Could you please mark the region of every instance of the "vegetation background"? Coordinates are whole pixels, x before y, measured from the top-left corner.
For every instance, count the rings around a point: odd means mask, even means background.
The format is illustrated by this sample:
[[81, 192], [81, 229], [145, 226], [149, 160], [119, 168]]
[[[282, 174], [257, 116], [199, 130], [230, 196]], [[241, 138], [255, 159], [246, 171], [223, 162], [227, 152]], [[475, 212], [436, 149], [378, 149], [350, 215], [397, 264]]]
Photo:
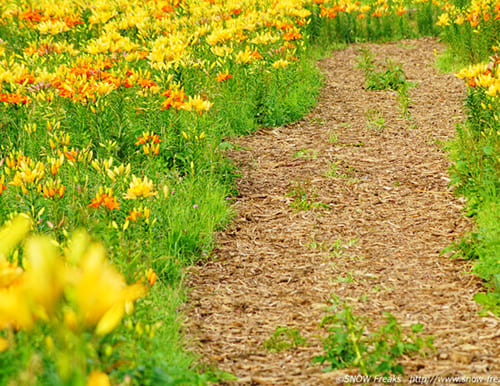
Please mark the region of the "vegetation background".
[[[0, 237], [0, 384], [96, 384], [101, 381], [128, 384], [200, 384], [226, 376], [216, 370], [197, 367], [195, 358], [183, 349], [181, 330], [182, 316], [176, 311], [184, 299], [183, 268], [211, 256], [215, 234], [232, 220], [231, 198], [237, 173], [223, 153], [232, 146], [230, 137], [249, 133], [262, 126], [277, 126], [299, 119], [314, 105], [322, 82], [314, 60], [352, 42], [383, 41], [432, 35], [448, 42], [448, 52], [437, 60], [444, 71], [454, 71], [471, 64], [457, 74], [468, 82], [467, 120], [457, 128], [457, 138], [449, 147], [454, 164], [451, 172], [459, 193], [468, 198], [468, 214], [477, 219], [474, 231], [454, 247], [457, 256], [477, 260], [474, 270], [485, 282], [487, 292], [476, 296], [488, 311], [500, 313], [500, 218], [499, 199], [500, 179], [499, 75], [497, 50], [500, 13], [500, 3], [493, 1], [331, 1], [183, 1], [137, 0], [89, 1], [7, 0], [0, 5], [0, 222], [5, 224]], [[404, 103], [404, 88], [396, 86]]]

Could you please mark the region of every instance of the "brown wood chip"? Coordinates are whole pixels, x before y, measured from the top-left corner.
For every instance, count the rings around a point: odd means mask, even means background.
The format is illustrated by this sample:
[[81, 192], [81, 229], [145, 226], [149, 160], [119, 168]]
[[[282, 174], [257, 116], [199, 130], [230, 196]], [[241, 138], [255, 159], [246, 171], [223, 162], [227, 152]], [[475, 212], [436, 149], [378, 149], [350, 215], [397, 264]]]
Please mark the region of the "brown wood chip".
[[[461, 212], [464, 203], [450, 194], [447, 157], [440, 146], [454, 135], [456, 122], [461, 121], [465, 89], [461, 81], [451, 74], [441, 74], [432, 65], [435, 51], [444, 49], [434, 38], [383, 44], [356, 44], [320, 62], [326, 83], [318, 105], [306, 118], [295, 124], [261, 131], [237, 140], [239, 147], [228, 154], [241, 169], [242, 175], [237, 187], [240, 194], [235, 205], [238, 215], [232, 228], [218, 235], [216, 259], [190, 271], [188, 285], [191, 289], [186, 311], [188, 318], [185, 331], [203, 360], [240, 377], [240, 384], [273, 384], [320, 385], [334, 383], [337, 375], [352, 374], [346, 370], [323, 374], [321, 366], [311, 364], [312, 358], [323, 351], [320, 336], [326, 334], [319, 325], [331, 293], [351, 302], [354, 312], [381, 324], [383, 311], [391, 311], [403, 325], [420, 322], [435, 339], [437, 355], [427, 359], [403, 360], [406, 376], [458, 375], [481, 376], [500, 376], [500, 342], [498, 317], [480, 318], [473, 296], [481, 287], [480, 280], [469, 274], [470, 263], [440, 256], [440, 251], [472, 226]], [[369, 48], [381, 62], [386, 58], [402, 64], [407, 77], [418, 85], [411, 89], [411, 121], [403, 118], [394, 92], [364, 90], [364, 73], [355, 67], [359, 48]], [[274, 353], [264, 350], [261, 344], [273, 334], [277, 325], [297, 328], [308, 340], [308, 346]], [[299, 187], [304, 190], [313, 205], [309, 210], [294, 212], [291, 190]], [[385, 119], [385, 127], [376, 130], [366, 123], [368, 110], [375, 110]], [[315, 157], [298, 158], [303, 149], [313, 149]], [[334, 133], [338, 140], [329, 142]]]

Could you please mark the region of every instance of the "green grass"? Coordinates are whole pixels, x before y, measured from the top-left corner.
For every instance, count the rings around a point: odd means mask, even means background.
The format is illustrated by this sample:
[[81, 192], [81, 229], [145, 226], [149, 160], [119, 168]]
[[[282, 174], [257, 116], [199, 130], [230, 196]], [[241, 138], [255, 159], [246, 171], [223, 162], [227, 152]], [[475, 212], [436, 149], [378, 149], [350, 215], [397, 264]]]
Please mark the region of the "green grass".
[[470, 64], [461, 57], [456, 55], [452, 52], [450, 48], [446, 48], [440, 55], [436, 54], [435, 66], [443, 73], [453, 73], [457, 72], [463, 68]]

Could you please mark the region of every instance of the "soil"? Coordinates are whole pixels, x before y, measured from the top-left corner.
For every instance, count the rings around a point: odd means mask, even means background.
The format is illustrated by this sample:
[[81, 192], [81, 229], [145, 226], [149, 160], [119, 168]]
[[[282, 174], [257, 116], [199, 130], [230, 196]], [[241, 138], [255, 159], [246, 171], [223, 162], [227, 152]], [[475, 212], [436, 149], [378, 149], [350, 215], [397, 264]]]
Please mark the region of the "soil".
[[[318, 105], [304, 120], [283, 127], [264, 129], [235, 141], [236, 147], [228, 155], [240, 168], [242, 175], [237, 184], [239, 195], [234, 206], [237, 214], [231, 227], [219, 235], [213, 259], [189, 270], [186, 333], [205, 362], [237, 376], [239, 384], [280, 384], [311, 385], [334, 384], [342, 374], [357, 374], [354, 370], [321, 371], [326, 366], [312, 363], [312, 358], [323, 353], [322, 340], [328, 333], [319, 323], [328, 312], [328, 302], [332, 294], [353, 306], [353, 313], [372, 321], [374, 329], [384, 322], [383, 312], [391, 312], [403, 326], [422, 322], [427, 334], [434, 336], [435, 353], [426, 358], [403, 358], [406, 384], [414, 376], [439, 376], [500, 377], [500, 330], [498, 317], [479, 317], [480, 306], [473, 301], [473, 295], [484, 289], [480, 280], [470, 273], [471, 262], [450, 258], [440, 252], [472, 227], [463, 212], [464, 203], [453, 194], [447, 170], [450, 164], [443, 146], [455, 134], [455, 125], [463, 119], [465, 85], [453, 75], [440, 73], [434, 66], [435, 57], [444, 47], [431, 38], [383, 44], [356, 44], [319, 62], [326, 81]], [[356, 67], [360, 49], [369, 49], [381, 67], [387, 58], [402, 65], [408, 80], [417, 84], [410, 89], [409, 117], [403, 117], [396, 91], [366, 90], [363, 71]], [[263, 348], [263, 343], [272, 336], [277, 326], [296, 328], [307, 340], [309, 344], [274, 353]]]

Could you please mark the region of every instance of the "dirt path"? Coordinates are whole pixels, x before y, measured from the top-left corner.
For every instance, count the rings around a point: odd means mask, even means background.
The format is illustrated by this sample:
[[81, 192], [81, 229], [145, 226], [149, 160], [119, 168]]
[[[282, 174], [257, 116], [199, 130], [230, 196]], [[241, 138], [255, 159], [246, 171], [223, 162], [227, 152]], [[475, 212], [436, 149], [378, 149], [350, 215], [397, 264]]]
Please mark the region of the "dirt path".
[[[187, 332], [200, 343], [196, 350], [203, 354], [207, 362], [236, 375], [246, 384], [288, 384], [307, 385], [332, 384], [341, 372], [323, 373], [320, 365], [311, 364], [312, 358], [322, 352], [320, 337], [325, 332], [319, 327], [330, 293], [350, 302], [355, 313], [381, 322], [383, 311], [392, 312], [402, 324], [421, 322], [434, 337], [437, 354], [434, 358], [404, 361], [406, 375], [428, 375], [500, 376], [500, 321], [493, 317], [477, 317], [478, 306], [471, 298], [481, 287], [479, 280], [466, 272], [470, 268], [467, 263], [440, 256], [440, 251], [469, 227], [461, 212], [461, 204], [448, 189], [447, 160], [441, 144], [454, 134], [454, 124], [461, 120], [464, 91], [461, 81], [450, 75], [439, 74], [433, 66], [434, 50], [441, 51], [442, 47], [433, 38], [381, 45], [367, 44], [353, 46], [319, 63], [327, 80], [318, 107], [304, 120], [292, 125], [260, 131], [237, 141], [240, 148], [229, 155], [240, 166], [243, 176], [237, 185], [240, 193], [235, 208], [239, 214], [231, 229], [220, 235], [215, 260], [191, 269]], [[402, 64], [408, 79], [419, 85], [411, 91], [411, 121], [402, 118], [396, 95], [393, 91], [365, 91], [363, 72], [355, 67], [360, 47], [369, 48], [380, 62], [388, 58]], [[309, 346], [271, 354], [262, 348], [263, 342], [271, 336], [278, 325], [296, 328], [309, 340]], [[303, 210], [294, 209], [294, 197], [303, 196], [307, 199], [295, 201]]]

